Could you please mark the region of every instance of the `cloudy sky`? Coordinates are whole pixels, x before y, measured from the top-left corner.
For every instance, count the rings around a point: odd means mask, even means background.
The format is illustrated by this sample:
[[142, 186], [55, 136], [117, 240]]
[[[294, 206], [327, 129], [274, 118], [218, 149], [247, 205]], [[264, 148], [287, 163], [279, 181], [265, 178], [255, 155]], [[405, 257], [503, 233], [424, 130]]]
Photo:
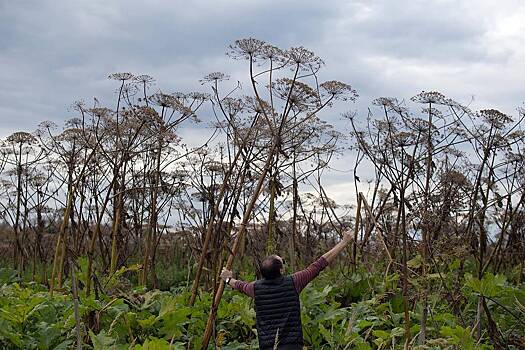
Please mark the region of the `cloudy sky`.
[[[252, 36], [283, 48], [302, 45], [317, 53], [327, 63], [321, 75], [324, 80], [337, 79], [351, 84], [360, 94], [358, 103], [344, 107], [364, 115], [373, 97], [390, 96], [407, 99], [423, 90], [437, 90], [458, 101], [467, 103], [473, 99], [472, 109], [495, 108], [512, 115], [525, 99], [524, 83], [525, 57], [525, 1], [450, 0], [314, 1], [301, 0], [259, 1], [237, 0], [148, 1], [128, 0], [0, 0], [0, 138], [19, 130], [33, 131], [41, 120], [53, 120], [58, 124], [73, 116], [68, 107], [76, 100], [92, 101], [94, 95], [104, 103], [112, 103], [115, 83], [106, 79], [109, 73], [122, 71], [153, 75], [162, 91], [190, 91], [203, 89], [198, 80], [211, 71], [221, 71], [235, 76], [244, 68], [239, 62], [233, 62], [225, 56], [226, 47], [236, 39]], [[335, 178], [330, 184], [332, 193], [344, 193], [349, 184]], [[339, 115], [327, 115], [327, 119], [337, 120]]]

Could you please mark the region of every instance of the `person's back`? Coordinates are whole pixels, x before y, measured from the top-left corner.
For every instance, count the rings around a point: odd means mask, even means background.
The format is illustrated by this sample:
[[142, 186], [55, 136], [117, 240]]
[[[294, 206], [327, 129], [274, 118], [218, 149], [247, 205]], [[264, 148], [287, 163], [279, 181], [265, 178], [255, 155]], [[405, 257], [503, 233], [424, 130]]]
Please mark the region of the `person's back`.
[[299, 295], [309, 282], [315, 278], [337, 255], [351, 240], [350, 234], [346, 233], [341, 242], [305, 269], [297, 272], [290, 276], [283, 276], [284, 262], [282, 258], [276, 255], [269, 256], [263, 260], [260, 271], [263, 278], [254, 282], [246, 282], [233, 279], [231, 271], [223, 269], [221, 276], [230, 286], [255, 299], [256, 323], [260, 350], [271, 349], [294, 350], [303, 348], [303, 339], [301, 319], [301, 311]]
[[269, 280], [264, 279], [256, 281], [254, 285], [254, 296], [256, 312], [256, 324], [258, 332], [259, 345], [260, 349], [273, 349], [277, 343], [278, 349], [287, 344], [289, 349], [302, 349], [303, 340], [300, 308], [299, 293], [296, 291], [292, 276], [286, 276]]

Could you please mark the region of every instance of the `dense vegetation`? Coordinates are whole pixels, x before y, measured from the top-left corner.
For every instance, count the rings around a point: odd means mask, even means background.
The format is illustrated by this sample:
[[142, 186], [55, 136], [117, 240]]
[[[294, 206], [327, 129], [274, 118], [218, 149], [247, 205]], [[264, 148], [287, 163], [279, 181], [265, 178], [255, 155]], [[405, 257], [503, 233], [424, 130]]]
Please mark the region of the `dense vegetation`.
[[[380, 274], [367, 271], [351, 272], [332, 268], [302, 293], [302, 311], [304, 334], [307, 344], [314, 349], [388, 349], [403, 346], [403, 298], [398, 274], [391, 274], [385, 281]], [[140, 287], [121, 289], [122, 285], [113, 279], [108, 286], [108, 294], [80, 298], [79, 314], [82, 324], [90, 328], [84, 339], [97, 349], [191, 349], [200, 347], [212, 297], [211, 293], [203, 293], [192, 307], [188, 306], [191, 291], [176, 284], [168, 291], [150, 290]], [[483, 295], [489, 299], [488, 305], [493, 312], [494, 321], [502, 330], [502, 337], [508, 341], [512, 350], [525, 347], [523, 336], [525, 329], [522, 319], [525, 309], [518, 301], [525, 299], [525, 286], [515, 287], [501, 275], [488, 274], [481, 281], [468, 274], [463, 285], [449, 297], [437, 292], [429, 295], [431, 314], [426, 345], [416, 346], [416, 336], [411, 341], [411, 349], [492, 349], [491, 342], [484, 336], [481, 342], [476, 341], [469, 324], [476, 313], [478, 296]], [[3, 269], [1, 273], [0, 305], [2, 314], [0, 332], [1, 348], [46, 349], [66, 349], [72, 346], [76, 338], [73, 300], [66, 291], [50, 296], [47, 287], [34, 283], [19, 283], [14, 271]], [[222, 349], [251, 349], [257, 347], [253, 303], [250, 299], [236, 292], [226, 291], [218, 311], [216, 328], [212, 342]], [[460, 262], [455, 261], [443, 270], [438, 290], [454, 290]], [[410, 316], [413, 323], [410, 330], [416, 335], [420, 330], [421, 308], [415, 305], [418, 296], [415, 292], [410, 298], [411, 308]], [[461, 312], [457, 314], [451, 309], [448, 298], [456, 298]], [[414, 279], [413, 284], [418, 287], [421, 279]]]
[[[304, 266], [334, 244], [343, 230], [352, 230], [355, 237], [349, 250], [302, 295], [305, 342], [311, 349], [525, 349], [525, 229], [525, 139], [522, 122], [525, 114], [520, 108], [514, 118], [491, 108], [477, 112], [437, 92], [422, 92], [407, 102], [385, 97], [374, 100], [367, 116], [347, 112], [332, 125], [321, 118], [333, 107], [344, 108], [358, 97], [351, 85], [333, 80], [321, 82], [319, 73], [325, 63], [303, 46], [284, 50], [252, 38], [238, 40], [227, 49], [230, 58], [247, 62], [248, 79], [232, 84], [226, 74], [217, 72], [206, 75], [200, 82], [210, 88], [209, 93], [152, 93], [153, 77], [120, 72], [109, 76], [119, 84], [114, 109], [106, 108], [95, 98], [91, 106], [77, 101], [63, 129], [50, 122], [42, 122], [34, 133], [19, 131], [2, 140], [0, 159], [1, 252], [0, 287], [0, 347], [10, 349], [114, 348], [119, 349], [197, 349], [202, 348], [245, 349], [257, 347], [252, 301], [226, 288], [217, 276], [223, 266], [239, 272], [244, 279], [255, 279], [262, 257], [277, 252], [288, 260], [290, 272]], [[354, 184], [355, 203], [337, 203], [326, 195], [324, 179], [334, 156], [353, 160], [353, 171], [345, 181]], [[202, 129], [192, 123], [206, 123]]]

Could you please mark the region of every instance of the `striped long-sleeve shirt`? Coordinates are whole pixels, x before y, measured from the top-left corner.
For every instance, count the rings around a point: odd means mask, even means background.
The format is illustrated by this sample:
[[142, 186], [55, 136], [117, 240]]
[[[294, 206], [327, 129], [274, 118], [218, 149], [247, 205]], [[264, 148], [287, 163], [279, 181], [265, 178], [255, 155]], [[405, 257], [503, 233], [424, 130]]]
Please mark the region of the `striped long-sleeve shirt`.
[[[327, 266], [329, 262], [322, 256], [311, 264], [305, 269], [297, 272], [292, 275], [292, 277], [296, 291], [299, 293]], [[234, 285], [234, 289], [235, 289], [253, 298], [255, 297], [254, 290], [254, 286], [255, 282], [248, 282], [237, 280]]]

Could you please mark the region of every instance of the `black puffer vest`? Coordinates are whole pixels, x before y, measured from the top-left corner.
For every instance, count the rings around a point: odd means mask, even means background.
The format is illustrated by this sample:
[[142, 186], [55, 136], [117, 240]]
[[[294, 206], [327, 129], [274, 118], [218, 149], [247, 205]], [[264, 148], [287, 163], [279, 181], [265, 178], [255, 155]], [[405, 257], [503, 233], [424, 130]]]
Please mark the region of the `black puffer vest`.
[[296, 290], [291, 276], [287, 276], [271, 280], [260, 280], [256, 281], [254, 286], [256, 314], [256, 325], [258, 333], [259, 346], [261, 350], [273, 349], [277, 339], [278, 349], [302, 349], [303, 341], [300, 307], [299, 295]]

